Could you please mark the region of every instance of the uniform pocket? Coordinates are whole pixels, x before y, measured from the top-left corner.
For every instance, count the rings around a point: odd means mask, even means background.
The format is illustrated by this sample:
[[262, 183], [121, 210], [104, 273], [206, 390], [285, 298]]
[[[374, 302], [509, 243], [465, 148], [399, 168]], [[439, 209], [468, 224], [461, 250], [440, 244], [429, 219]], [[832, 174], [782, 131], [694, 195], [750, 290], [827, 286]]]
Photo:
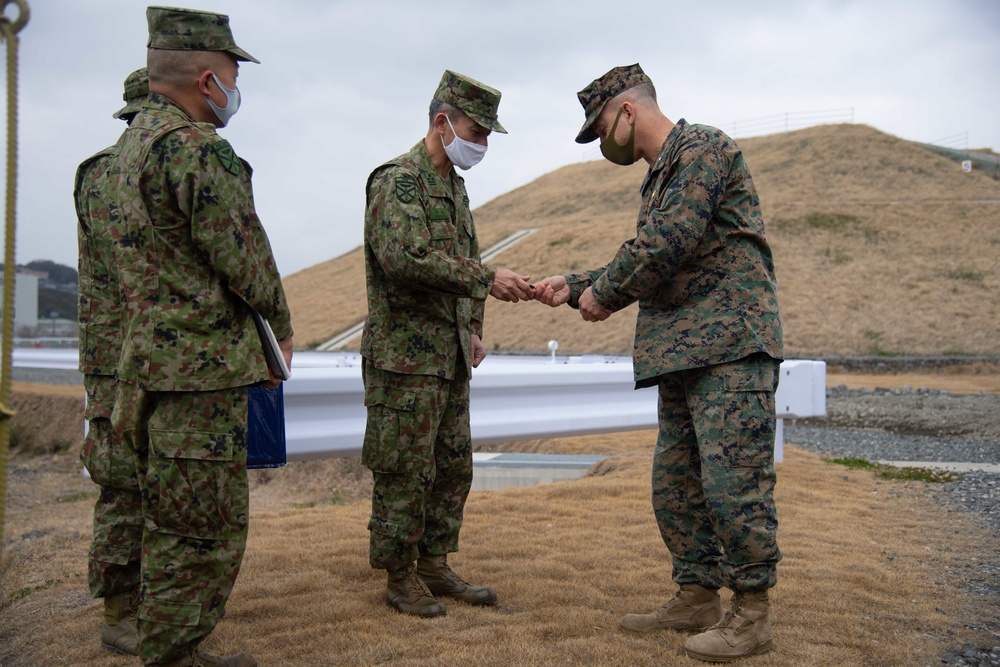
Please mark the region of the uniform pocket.
[[399, 472], [401, 451], [405, 445], [404, 441], [408, 436], [407, 427], [415, 410], [416, 397], [414, 391], [395, 388], [375, 387], [366, 392], [367, 421], [362, 453], [362, 462], [374, 472], [389, 473]]
[[184, 627], [197, 627], [200, 620], [201, 605], [197, 603], [181, 603], [149, 597], [139, 609], [138, 614], [139, 618], [146, 622]]
[[442, 250], [451, 250], [454, 245], [456, 233], [456, 229], [449, 219], [445, 218], [441, 218], [428, 220], [428, 231], [430, 244], [432, 248]]
[[775, 412], [774, 395], [775, 369], [770, 363], [761, 366], [749, 365], [731, 368], [725, 377], [724, 433], [723, 460], [729, 468], [761, 468], [772, 464], [775, 433]]
[[147, 475], [147, 506], [159, 530], [173, 534], [205, 539], [230, 539], [245, 530], [249, 511], [245, 469], [241, 461], [234, 461], [233, 437], [229, 434], [193, 431], [172, 431], [149, 429], [150, 457]]

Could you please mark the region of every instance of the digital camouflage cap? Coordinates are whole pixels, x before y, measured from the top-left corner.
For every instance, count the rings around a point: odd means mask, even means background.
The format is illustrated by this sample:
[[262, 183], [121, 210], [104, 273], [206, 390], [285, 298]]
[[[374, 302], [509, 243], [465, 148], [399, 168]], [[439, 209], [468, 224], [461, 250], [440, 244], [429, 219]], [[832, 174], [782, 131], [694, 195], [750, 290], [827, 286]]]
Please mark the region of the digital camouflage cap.
[[181, 8], [150, 6], [146, 12], [149, 34], [147, 48], [175, 50], [226, 51], [240, 61], [249, 61], [259, 64], [258, 60], [236, 45], [229, 24], [229, 16], [222, 14]]
[[599, 137], [592, 128], [607, 102], [623, 92], [642, 84], [652, 83], [642, 70], [638, 63], [633, 65], [615, 67], [593, 82], [577, 94], [579, 101], [584, 108], [586, 119], [576, 139], [576, 143], [589, 143]]
[[125, 106], [114, 113], [112, 118], [121, 119], [125, 119], [124, 117], [138, 113], [141, 108], [141, 102], [149, 93], [148, 73], [147, 68], [143, 67], [133, 72], [125, 79], [124, 84], [123, 100], [126, 102]]
[[446, 103], [459, 109], [481, 126], [493, 131], [506, 134], [507, 132], [499, 122], [497, 114], [501, 95], [499, 91], [475, 80], [450, 70], [446, 70], [434, 95], [434, 99]]

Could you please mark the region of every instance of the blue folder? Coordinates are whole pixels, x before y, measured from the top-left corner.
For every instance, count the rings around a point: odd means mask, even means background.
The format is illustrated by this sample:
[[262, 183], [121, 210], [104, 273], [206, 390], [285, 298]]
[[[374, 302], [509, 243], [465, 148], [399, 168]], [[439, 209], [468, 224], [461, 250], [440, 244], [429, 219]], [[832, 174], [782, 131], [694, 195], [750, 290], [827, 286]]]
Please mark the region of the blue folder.
[[247, 468], [270, 468], [281, 467], [286, 464], [286, 446], [283, 395], [283, 384], [276, 388], [254, 387], [248, 388], [248, 445]]

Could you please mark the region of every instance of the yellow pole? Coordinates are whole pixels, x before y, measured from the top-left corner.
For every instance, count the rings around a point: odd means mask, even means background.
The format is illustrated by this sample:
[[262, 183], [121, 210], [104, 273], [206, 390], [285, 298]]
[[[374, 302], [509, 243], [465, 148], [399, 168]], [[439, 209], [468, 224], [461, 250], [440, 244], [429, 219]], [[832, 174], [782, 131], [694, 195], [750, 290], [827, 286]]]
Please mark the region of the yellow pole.
[[[11, 391], [11, 362], [13, 338], [15, 263], [15, 230], [17, 167], [17, 105], [18, 33], [28, 23], [29, 9], [26, 0], [2, 0], [0, 11], [0, 41], [7, 42], [7, 77], [8, 119], [6, 172], [7, 180], [2, 333], [2, 343], [0, 347], [0, 420], [0, 556], [3, 548], [4, 509], [6, 496], [7, 460], [9, 446], [10, 422], [14, 415], [10, 407]], [[12, 19], [6, 15], [7, 6], [12, 3], [17, 5], [18, 13], [16, 18]]]

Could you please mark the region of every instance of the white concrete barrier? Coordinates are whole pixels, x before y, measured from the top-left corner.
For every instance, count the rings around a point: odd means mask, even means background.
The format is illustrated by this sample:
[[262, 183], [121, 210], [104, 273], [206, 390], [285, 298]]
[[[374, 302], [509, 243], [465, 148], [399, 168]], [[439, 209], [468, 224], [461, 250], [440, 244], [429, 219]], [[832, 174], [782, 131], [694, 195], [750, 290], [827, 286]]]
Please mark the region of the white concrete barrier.
[[[634, 391], [631, 358], [597, 356], [559, 357], [489, 356], [473, 373], [471, 385], [471, 425], [474, 444], [482, 444], [657, 428], [657, 391], [653, 388]], [[304, 460], [360, 454], [365, 424], [360, 356], [354, 353], [318, 352], [297, 352], [293, 358], [292, 378], [284, 384], [288, 460]], [[776, 442], [776, 460], [783, 460], [783, 419], [826, 415], [825, 362], [791, 359], [781, 364], [781, 376], [776, 397], [776, 410], [779, 421]], [[53, 350], [17, 349], [14, 353], [15, 366], [76, 369], [76, 350]]]

